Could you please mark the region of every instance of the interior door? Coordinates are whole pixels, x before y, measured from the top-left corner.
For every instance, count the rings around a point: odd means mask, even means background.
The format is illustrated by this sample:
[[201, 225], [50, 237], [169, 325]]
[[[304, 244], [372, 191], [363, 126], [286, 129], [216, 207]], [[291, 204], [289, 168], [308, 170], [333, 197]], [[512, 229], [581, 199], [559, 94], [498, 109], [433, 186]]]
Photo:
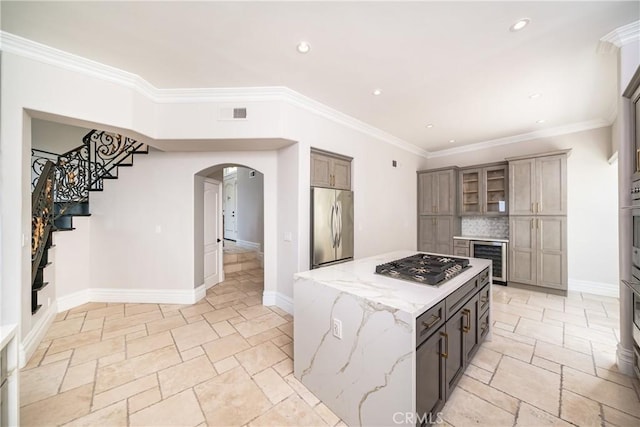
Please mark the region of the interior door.
[[224, 203], [223, 207], [224, 221], [224, 238], [235, 241], [237, 238], [237, 180], [236, 176], [232, 176], [224, 179]]
[[221, 233], [222, 228], [220, 211], [222, 197], [221, 192], [221, 183], [217, 181], [205, 179], [204, 184], [204, 211], [203, 215], [204, 221], [204, 281], [207, 288], [223, 280], [222, 273], [223, 259]]

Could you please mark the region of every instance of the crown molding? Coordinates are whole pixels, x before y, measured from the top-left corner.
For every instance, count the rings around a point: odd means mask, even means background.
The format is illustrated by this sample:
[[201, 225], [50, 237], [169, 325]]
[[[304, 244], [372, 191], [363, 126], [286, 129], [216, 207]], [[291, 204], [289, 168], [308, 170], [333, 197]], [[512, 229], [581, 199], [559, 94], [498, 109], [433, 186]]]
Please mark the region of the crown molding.
[[551, 128], [512, 136], [495, 139], [476, 143], [464, 146], [430, 152], [428, 158], [435, 158], [476, 151], [494, 147], [550, 137], [578, 132], [610, 126], [612, 124], [605, 120], [599, 119], [583, 122], [566, 125]]
[[135, 74], [69, 53], [4, 31], [0, 31], [0, 50], [72, 71], [122, 85], [134, 90], [157, 103], [249, 102], [283, 101], [302, 108], [328, 119], [425, 158], [429, 155], [427, 151], [306, 96], [285, 87], [214, 88], [187, 88], [165, 89], [157, 88], [139, 76]]
[[606, 53], [616, 50], [625, 45], [640, 40], [640, 21], [635, 21], [626, 25], [616, 28], [601, 38], [598, 48], [598, 51]]

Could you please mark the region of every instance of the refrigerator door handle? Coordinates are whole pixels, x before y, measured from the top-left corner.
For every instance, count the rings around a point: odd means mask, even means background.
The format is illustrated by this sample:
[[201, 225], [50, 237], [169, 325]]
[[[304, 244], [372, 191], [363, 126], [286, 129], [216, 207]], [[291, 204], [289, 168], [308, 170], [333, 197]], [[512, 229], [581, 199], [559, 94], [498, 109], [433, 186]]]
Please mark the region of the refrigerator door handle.
[[331, 218], [330, 223], [331, 225], [330, 230], [332, 243], [332, 247], [335, 248], [336, 247], [335, 228], [334, 222], [335, 212], [335, 205], [331, 205]]
[[342, 231], [342, 210], [341, 203], [337, 201], [336, 206], [337, 227], [336, 234], [336, 247], [339, 247], [341, 243]]

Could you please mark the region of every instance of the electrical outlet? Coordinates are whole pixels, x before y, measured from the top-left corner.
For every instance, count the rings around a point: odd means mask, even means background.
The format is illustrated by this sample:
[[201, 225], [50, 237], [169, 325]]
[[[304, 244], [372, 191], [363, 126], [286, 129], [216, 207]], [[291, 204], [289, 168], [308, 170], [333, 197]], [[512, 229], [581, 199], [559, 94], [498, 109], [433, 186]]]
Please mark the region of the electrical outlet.
[[334, 318], [333, 321], [333, 334], [336, 338], [341, 339], [342, 339], [342, 323], [340, 319]]

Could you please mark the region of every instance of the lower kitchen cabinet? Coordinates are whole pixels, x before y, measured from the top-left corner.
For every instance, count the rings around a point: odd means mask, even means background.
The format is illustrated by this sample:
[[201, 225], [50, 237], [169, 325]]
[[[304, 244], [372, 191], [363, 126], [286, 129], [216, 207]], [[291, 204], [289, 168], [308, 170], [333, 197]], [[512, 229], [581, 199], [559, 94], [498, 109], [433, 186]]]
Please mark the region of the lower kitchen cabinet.
[[443, 326], [416, 349], [416, 410], [417, 414], [435, 414], [443, 407], [446, 399], [445, 390], [445, 379], [443, 374], [445, 369], [445, 359], [443, 355], [445, 351], [445, 327]]
[[510, 260], [509, 270], [510, 274], [509, 281], [531, 285], [562, 290], [567, 290], [568, 275], [567, 270], [567, 229], [566, 216], [512, 216], [510, 220]]
[[[420, 427], [429, 423], [423, 421], [436, 420], [438, 410], [442, 408], [490, 329], [489, 271], [485, 269], [447, 298], [416, 319], [417, 340], [416, 361], [416, 410]], [[449, 310], [448, 307], [454, 307], [458, 310]]]
[[459, 233], [460, 227], [460, 217], [454, 216], [420, 216], [418, 227], [418, 250], [428, 252], [451, 255], [453, 254], [453, 246], [452, 242], [453, 236]]

